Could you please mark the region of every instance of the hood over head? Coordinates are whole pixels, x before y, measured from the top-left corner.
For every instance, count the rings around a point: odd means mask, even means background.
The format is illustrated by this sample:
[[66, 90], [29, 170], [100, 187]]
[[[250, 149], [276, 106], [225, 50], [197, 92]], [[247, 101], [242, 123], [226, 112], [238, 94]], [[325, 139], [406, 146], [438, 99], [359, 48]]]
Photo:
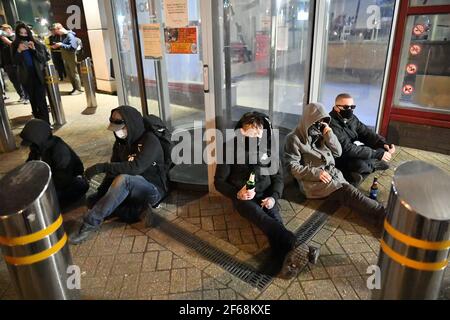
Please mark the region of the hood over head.
[[319, 103], [311, 103], [303, 106], [303, 113], [297, 129], [300, 135], [301, 141], [304, 143], [306, 143], [308, 139], [308, 129], [316, 122], [323, 119], [329, 124], [331, 120], [329, 114], [325, 110], [324, 106]]
[[20, 136], [23, 140], [22, 144], [25, 145], [33, 144], [37, 146], [42, 149], [47, 142], [52, 136], [52, 130], [49, 124], [43, 120], [37, 119], [32, 119], [26, 124], [24, 128], [20, 134]]
[[[131, 106], [123, 105], [111, 111], [111, 117], [116, 110], [119, 113], [124, 121], [127, 128], [127, 133], [126, 142], [130, 145], [137, 141], [145, 132], [145, 128], [143, 118], [141, 114], [138, 110]], [[116, 137], [118, 140], [117, 136]]]

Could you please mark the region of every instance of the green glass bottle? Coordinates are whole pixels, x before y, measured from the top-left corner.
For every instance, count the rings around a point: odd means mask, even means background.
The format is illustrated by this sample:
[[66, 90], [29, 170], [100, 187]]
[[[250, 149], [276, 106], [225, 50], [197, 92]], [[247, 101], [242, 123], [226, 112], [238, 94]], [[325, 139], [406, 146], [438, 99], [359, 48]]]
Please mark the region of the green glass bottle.
[[247, 182], [246, 183], [246, 188], [248, 191], [256, 189], [255, 188], [255, 174], [253, 171], [250, 175], [250, 176]]

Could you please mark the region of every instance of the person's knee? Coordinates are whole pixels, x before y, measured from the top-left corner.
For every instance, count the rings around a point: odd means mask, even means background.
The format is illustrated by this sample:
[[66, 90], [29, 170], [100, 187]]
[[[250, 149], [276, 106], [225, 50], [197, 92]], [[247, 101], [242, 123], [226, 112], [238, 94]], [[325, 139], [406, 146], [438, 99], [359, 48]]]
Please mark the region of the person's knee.
[[121, 174], [121, 175], [116, 176], [113, 181], [112, 184], [113, 187], [125, 186], [129, 184], [129, 182], [130, 176], [125, 174]]

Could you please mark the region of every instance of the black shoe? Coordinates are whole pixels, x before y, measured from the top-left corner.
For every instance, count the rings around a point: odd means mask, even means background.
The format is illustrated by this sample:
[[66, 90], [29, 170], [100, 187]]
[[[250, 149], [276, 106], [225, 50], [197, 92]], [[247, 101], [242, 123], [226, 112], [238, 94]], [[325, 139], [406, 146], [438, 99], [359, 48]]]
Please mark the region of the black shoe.
[[84, 90], [80, 89], [78, 89], [76, 90], [80, 93], [84, 93]]
[[301, 244], [296, 247], [288, 252], [284, 260], [282, 268], [280, 272], [280, 277], [284, 279], [290, 279], [296, 277], [307, 265], [310, 260], [310, 249], [306, 244]]
[[77, 233], [70, 235], [69, 239], [69, 243], [73, 245], [78, 245], [85, 241], [95, 233], [99, 231], [100, 227], [98, 226], [93, 226], [85, 222], [84, 222]]
[[389, 169], [390, 167], [388, 163], [382, 160], [376, 160], [374, 164], [374, 167], [375, 171], [383, 171]]
[[308, 258], [309, 262], [312, 264], [317, 264], [318, 259], [320, 254], [320, 248], [312, 246], [307, 246], [309, 247]]

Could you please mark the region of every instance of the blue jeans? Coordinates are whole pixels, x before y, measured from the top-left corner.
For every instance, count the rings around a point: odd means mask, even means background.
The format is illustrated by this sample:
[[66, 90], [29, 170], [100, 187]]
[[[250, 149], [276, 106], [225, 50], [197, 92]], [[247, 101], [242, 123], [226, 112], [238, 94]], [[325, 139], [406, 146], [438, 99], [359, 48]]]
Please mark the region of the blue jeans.
[[115, 178], [108, 191], [96, 204], [92, 209], [88, 211], [84, 219], [85, 222], [94, 226], [98, 226], [102, 223], [104, 219], [112, 214], [116, 208], [120, 206], [124, 200], [128, 198], [131, 200], [136, 202], [154, 205], [161, 200], [162, 195], [156, 186], [149, 182], [141, 176], [120, 175]]

